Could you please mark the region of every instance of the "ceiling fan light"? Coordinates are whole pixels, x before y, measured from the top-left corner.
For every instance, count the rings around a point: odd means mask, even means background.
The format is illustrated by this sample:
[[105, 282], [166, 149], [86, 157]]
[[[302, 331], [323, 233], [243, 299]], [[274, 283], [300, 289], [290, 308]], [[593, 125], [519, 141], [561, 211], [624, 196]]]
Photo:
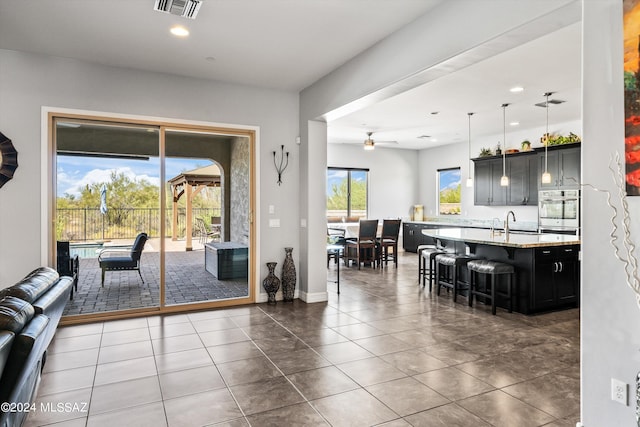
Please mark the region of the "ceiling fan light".
[[373, 148], [375, 148], [373, 140], [367, 139], [369, 140], [365, 140], [364, 145], [364, 150], [370, 151], [375, 149]]

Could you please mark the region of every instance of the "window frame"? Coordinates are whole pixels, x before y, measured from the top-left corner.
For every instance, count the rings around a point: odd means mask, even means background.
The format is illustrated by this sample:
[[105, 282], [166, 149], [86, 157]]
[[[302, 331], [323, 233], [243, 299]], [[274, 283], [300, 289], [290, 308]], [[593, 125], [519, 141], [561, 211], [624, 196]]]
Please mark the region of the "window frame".
[[441, 196], [441, 181], [442, 173], [452, 171], [458, 171], [459, 178], [458, 181], [458, 185], [461, 189], [462, 178], [460, 165], [455, 167], [442, 168], [436, 169], [436, 200], [437, 212], [438, 216], [443, 215], [461, 215], [462, 205], [462, 198], [460, 193], [460, 199], [458, 203], [460, 204], [458, 212], [454, 213], [445, 213], [441, 212], [440, 200]]
[[[352, 184], [352, 172], [366, 172], [365, 200], [365, 213], [364, 218], [368, 218], [369, 210], [369, 178], [370, 168], [339, 167], [329, 166], [326, 172], [333, 171], [343, 171], [347, 173], [347, 212], [344, 218], [353, 218], [352, 211], [351, 188]], [[330, 217], [328, 208], [326, 214], [327, 219]], [[329, 177], [327, 172], [327, 187], [328, 187], [328, 179]], [[329, 195], [326, 195], [328, 200]]]

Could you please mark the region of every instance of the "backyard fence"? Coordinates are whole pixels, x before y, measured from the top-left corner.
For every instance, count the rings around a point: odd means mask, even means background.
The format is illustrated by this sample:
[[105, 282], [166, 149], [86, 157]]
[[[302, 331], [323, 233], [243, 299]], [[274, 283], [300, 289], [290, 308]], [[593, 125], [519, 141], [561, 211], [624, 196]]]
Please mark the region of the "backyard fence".
[[[110, 209], [103, 215], [98, 208], [74, 208], [70, 209], [58, 209], [56, 221], [56, 240], [75, 241], [88, 241], [135, 238], [141, 232], [146, 232], [150, 238], [160, 237], [160, 210], [151, 208]], [[221, 216], [220, 208], [192, 208], [192, 215], [193, 232], [196, 231], [196, 218], [201, 217], [208, 226], [211, 222], [211, 217], [217, 217]], [[186, 223], [186, 208], [178, 209], [177, 237], [185, 237]], [[165, 237], [172, 237], [173, 209], [167, 209], [165, 213], [166, 222], [165, 227]]]

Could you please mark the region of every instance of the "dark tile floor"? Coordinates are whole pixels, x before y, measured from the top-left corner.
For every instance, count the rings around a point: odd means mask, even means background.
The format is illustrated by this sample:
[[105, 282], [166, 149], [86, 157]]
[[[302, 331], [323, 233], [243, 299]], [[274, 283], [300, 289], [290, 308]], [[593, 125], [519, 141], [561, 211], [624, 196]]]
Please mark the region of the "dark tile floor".
[[[525, 316], [500, 310], [495, 317], [481, 304], [469, 310], [463, 297], [454, 305], [449, 295], [433, 296], [416, 284], [416, 254], [402, 255], [400, 267], [382, 270], [341, 268], [341, 295], [335, 294], [335, 285], [330, 283], [328, 303], [259, 305], [161, 317], [157, 316], [60, 328], [52, 345], [37, 398], [39, 402], [87, 403], [87, 410], [30, 413], [27, 426], [54, 425], [58, 427], [95, 426], [295, 426], [310, 425], [355, 426], [536, 426], [573, 427], [579, 418], [579, 313], [577, 309], [535, 316]], [[332, 263], [330, 279], [336, 270]]]

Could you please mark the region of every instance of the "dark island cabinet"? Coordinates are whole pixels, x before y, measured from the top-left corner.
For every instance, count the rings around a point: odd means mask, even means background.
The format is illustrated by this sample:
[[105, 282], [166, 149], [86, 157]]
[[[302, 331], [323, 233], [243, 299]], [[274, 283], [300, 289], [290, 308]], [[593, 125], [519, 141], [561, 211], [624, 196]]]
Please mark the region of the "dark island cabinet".
[[539, 248], [535, 250], [535, 259], [534, 280], [535, 286], [531, 288], [530, 302], [532, 311], [540, 311], [570, 305], [578, 305], [579, 299], [579, 286], [580, 282], [579, 269], [579, 252], [580, 246], [560, 246], [556, 247]]

